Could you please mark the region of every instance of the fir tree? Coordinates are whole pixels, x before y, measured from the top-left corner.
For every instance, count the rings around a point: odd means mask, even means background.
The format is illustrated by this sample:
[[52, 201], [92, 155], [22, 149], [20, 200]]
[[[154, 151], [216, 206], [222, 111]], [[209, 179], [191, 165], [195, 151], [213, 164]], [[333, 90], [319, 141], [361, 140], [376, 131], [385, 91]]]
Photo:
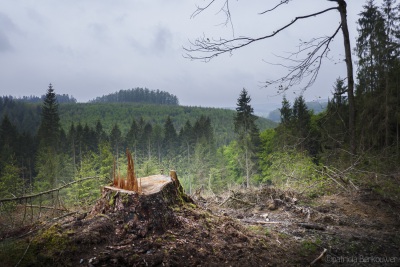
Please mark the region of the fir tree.
[[242, 167], [245, 172], [245, 182], [247, 187], [251, 186], [250, 185], [250, 179], [252, 175], [256, 172], [257, 166], [257, 154], [258, 146], [260, 143], [259, 135], [259, 131], [255, 123], [257, 117], [253, 113], [254, 111], [250, 104], [251, 99], [246, 89], [243, 88], [238, 99], [237, 103], [236, 114], [234, 118], [234, 128], [237, 135], [238, 145], [242, 153]]
[[44, 100], [41, 111], [41, 123], [39, 127], [38, 135], [41, 145], [52, 147], [53, 149], [57, 149], [60, 135], [60, 121], [58, 109], [58, 104], [54, 90], [52, 84], [49, 84], [49, 86]]

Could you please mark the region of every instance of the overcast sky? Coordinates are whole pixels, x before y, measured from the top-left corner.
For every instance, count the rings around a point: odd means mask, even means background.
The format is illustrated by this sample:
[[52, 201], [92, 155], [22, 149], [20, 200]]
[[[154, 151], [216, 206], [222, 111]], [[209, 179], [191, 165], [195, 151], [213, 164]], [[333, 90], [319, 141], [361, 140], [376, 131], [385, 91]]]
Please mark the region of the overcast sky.
[[[73, 95], [79, 102], [85, 102], [96, 97], [123, 89], [139, 87], [164, 90], [177, 96], [181, 105], [212, 107], [234, 107], [242, 87], [248, 90], [254, 105], [270, 105], [281, 102], [282, 96], [276, 96], [276, 88], [261, 88], [264, 81], [282, 76], [286, 70], [264, 62], [281, 62], [275, 55], [284, 56], [286, 52], [295, 51], [299, 41], [332, 34], [339, 25], [340, 17], [336, 11], [299, 23], [271, 39], [255, 44], [229, 55], [220, 56], [207, 63], [189, 60], [183, 57], [185, 53], [182, 47], [189, 47], [189, 41], [203, 35], [210, 38], [232, 37], [232, 28], [219, 25], [224, 21], [224, 14], [216, 12], [223, 1], [217, 1], [214, 7], [194, 18], [190, 18], [196, 7], [209, 1], [199, 0], [11, 0], [0, 0], [0, 95], [24, 96], [45, 94], [49, 83], [53, 84], [56, 93]], [[296, 16], [309, 14], [335, 5], [335, 3], [324, 0], [296, 0], [267, 15], [257, 14], [273, 6], [281, 0], [271, 1], [259, 0], [249, 1], [241, 0], [230, 2], [235, 36], [249, 36], [256, 37], [268, 34], [289, 22]], [[330, 55], [332, 60], [326, 60], [315, 85], [305, 93], [306, 100], [326, 99], [331, 95], [332, 87], [337, 77], [345, 77], [345, 70], [342, 35], [334, 39]], [[348, 20], [353, 48], [357, 34], [356, 22], [365, 0], [348, 0]], [[292, 92], [287, 92], [289, 99], [296, 95]]]

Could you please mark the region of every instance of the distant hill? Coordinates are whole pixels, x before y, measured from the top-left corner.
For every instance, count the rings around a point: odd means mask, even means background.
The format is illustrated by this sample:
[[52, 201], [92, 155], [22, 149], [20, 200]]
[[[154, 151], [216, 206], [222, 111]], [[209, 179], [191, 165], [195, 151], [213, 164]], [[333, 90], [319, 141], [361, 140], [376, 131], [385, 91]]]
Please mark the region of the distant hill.
[[[328, 102], [319, 102], [313, 101], [315, 102], [306, 102], [306, 104], [309, 110], [311, 110], [316, 114], [323, 112], [326, 109]], [[280, 121], [280, 113], [279, 108], [277, 108], [269, 113], [267, 117], [269, 120], [279, 123]]]
[[[12, 101], [30, 103], [43, 103], [44, 98], [45, 100], [45, 95], [43, 95], [40, 97], [31, 95], [31, 96], [16, 97], [10, 96], [4, 96], [0, 98], [4, 101], [7, 99]], [[56, 96], [58, 103], [75, 103], [78, 101], [72, 96], [67, 95], [69, 94], [65, 94], [59, 95], [61, 94], [56, 94]]]
[[[188, 119], [193, 124], [202, 115], [209, 117], [211, 120], [217, 145], [224, 145], [229, 143], [235, 137], [233, 117], [237, 112], [229, 109], [179, 106], [147, 104], [117, 103], [78, 103], [76, 104], [66, 104], [60, 105], [60, 117], [63, 128], [67, 130], [69, 126], [73, 121], [76, 126], [77, 123], [86, 124], [94, 128], [96, 121], [100, 120], [106, 132], [110, 132], [113, 126], [117, 124], [124, 136], [128, 131], [133, 119], [137, 120], [141, 117], [147, 122], [163, 126], [167, 117], [170, 116], [173, 122], [175, 128], [178, 132]], [[274, 128], [277, 124], [265, 118], [260, 118], [256, 121], [261, 131], [269, 128]]]
[[93, 103], [143, 103], [152, 104], [173, 105], [179, 105], [179, 101], [176, 96], [167, 92], [158, 90], [150, 90], [146, 88], [133, 88], [135, 89], [121, 90], [111, 94], [100, 96], [88, 102]]
[[[123, 135], [126, 135], [131, 125], [133, 119], [137, 120], [141, 117], [147, 122], [163, 126], [167, 117], [170, 116], [174, 124], [175, 128], [178, 132], [188, 119], [192, 124], [203, 115], [209, 117], [213, 126], [215, 139], [218, 146], [227, 144], [235, 137], [233, 123], [233, 119], [236, 111], [227, 109], [217, 108], [190, 107], [186, 106], [134, 103], [60, 103], [59, 108], [60, 122], [64, 130], [68, 132], [71, 123], [91, 126], [94, 127], [97, 121], [101, 122], [105, 131], [109, 133], [114, 125], [118, 125]], [[42, 103], [32, 102], [15, 101], [7, 97], [4, 98], [0, 97], [0, 121], [6, 113], [10, 120], [17, 128], [21, 132], [25, 132], [35, 135], [40, 123], [40, 113]], [[259, 118], [257, 121], [260, 130], [276, 127], [276, 123], [264, 118]]]

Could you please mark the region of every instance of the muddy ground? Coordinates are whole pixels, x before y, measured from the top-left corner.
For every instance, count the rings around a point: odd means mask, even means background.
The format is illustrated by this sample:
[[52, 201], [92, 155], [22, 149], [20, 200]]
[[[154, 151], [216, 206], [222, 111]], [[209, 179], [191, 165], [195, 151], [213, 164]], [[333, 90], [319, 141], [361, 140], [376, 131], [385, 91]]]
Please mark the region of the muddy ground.
[[171, 207], [175, 217], [173, 223], [169, 222], [164, 231], [155, 232], [132, 229], [120, 213], [76, 214], [53, 221], [33, 225], [1, 237], [2, 257], [2, 266], [310, 266], [400, 266], [400, 205], [369, 190], [361, 190], [348, 194], [339, 194], [310, 199], [293, 192], [285, 192], [269, 187], [232, 191], [220, 196], [193, 196], [194, 202]]

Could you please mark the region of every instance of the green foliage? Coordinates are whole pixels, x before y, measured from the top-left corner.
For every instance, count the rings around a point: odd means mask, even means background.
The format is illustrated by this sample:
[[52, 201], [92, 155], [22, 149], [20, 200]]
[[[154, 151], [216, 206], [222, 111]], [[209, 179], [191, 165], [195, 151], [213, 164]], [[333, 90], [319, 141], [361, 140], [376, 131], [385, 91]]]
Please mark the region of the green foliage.
[[48, 146], [55, 148], [58, 148], [59, 137], [60, 133], [60, 120], [58, 110], [58, 104], [54, 90], [51, 84], [50, 84], [45, 98], [43, 102], [41, 113], [41, 123], [38, 131], [38, 135], [41, 145]]
[[271, 153], [266, 153], [263, 157], [262, 166], [263, 174], [261, 183], [265, 183], [272, 184], [278, 187], [286, 190], [289, 189], [305, 192], [310, 196], [315, 196], [320, 194], [327, 193], [326, 183], [327, 178], [320, 174], [320, 167], [314, 163], [312, 158], [305, 153], [287, 149], [282, 151], [275, 151]]
[[315, 253], [320, 245], [321, 244], [321, 240], [319, 239], [315, 240], [317, 241], [305, 240], [301, 243], [301, 253], [303, 256], [307, 256], [310, 255], [315, 254]]
[[62, 168], [61, 159], [61, 155], [56, 153], [56, 151], [51, 147], [46, 146], [39, 149], [35, 165], [37, 173], [35, 184], [35, 191], [39, 192], [51, 189], [56, 188], [59, 182], [61, 175]]
[[253, 109], [250, 104], [251, 99], [246, 90], [243, 89], [238, 99], [237, 106], [236, 110], [237, 112], [234, 118], [235, 133], [237, 134], [237, 147], [239, 151], [238, 158], [239, 164], [243, 171], [246, 186], [249, 187], [252, 176], [256, 175], [258, 171], [257, 168], [257, 160], [258, 162], [257, 153], [258, 147], [260, 142], [259, 135], [259, 130], [255, 122], [257, 118], [253, 113]]
[[[166, 119], [169, 115], [177, 132], [182, 129], [188, 120], [193, 126], [198, 119], [202, 116], [210, 119], [214, 132], [215, 144], [217, 147], [228, 144], [235, 138], [233, 120], [236, 111], [226, 109], [177, 106], [171, 106], [144, 104], [113, 103], [79, 103], [75, 104], [63, 104], [59, 106], [60, 117], [63, 129], [69, 129], [72, 123], [79, 123], [83, 124], [87, 123], [90, 128], [94, 127], [100, 120], [104, 130], [108, 135], [117, 121], [123, 137], [127, 135], [131, 128], [133, 119], [137, 122], [141, 118], [146, 122], [151, 123], [155, 128], [155, 125], [164, 125]], [[263, 118], [258, 118], [256, 123], [258, 128], [262, 130], [275, 127], [276, 123]]]
[[237, 142], [233, 141], [232, 143], [227, 146], [220, 148], [219, 150], [224, 160], [221, 166], [224, 166], [225, 172], [227, 173], [227, 177], [229, 177], [230, 182], [238, 183], [242, 183], [242, 171], [238, 163], [239, 159], [239, 151], [237, 147]]
[[156, 90], [150, 90], [146, 88], [145, 89], [141, 88], [134, 88], [136, 89], [121, 90], [118, 92], [100, 97], [98, 97], [90, 102], [96, 103], [100, 102], [105, 103], [105, 102], [112, 103], [124, 103], [128, 102], [135, 103], [147, 103], [151, 104], [174, 105], [179, 105], [179, 101], [176, 96], [164, 91]]
[[11, 157], [8, 162], [5, 162], [0, 172], [0, 198], [7, 198], [19, 196], [23, 195], [25, 191], [25, 187], [23, 179], [20, 176], [20, 170], [15, 159], [16, 158]]
[[[32, 245], [27, 243], [25, 239], [21, 240], [20, 239], [14, 240], [3, 240], [0, 244], [0, 257], [2, 266], [17, 266], [20, 260], [22, 260], [18, 266], [33, 266], [38, 265], [36, 252]], [[25, 257], [21, 258], [22, 254]]]
[[140, 177], [144, 177], [159, 174], [161, 169], [162, 169], [158, 162], [154, 160], [147, 160], [143, 162], [142, 162], [137, 171], [137, 176]]
[[357, 92], [357, 107], [359, 111], [357, 129], [360, 142], [360, 147], [363, 151], [370, 149], [378, 150], [383, 147], [398, 146], [399, 126], [399, 121], [396, 116], [399, 112], [399, 92], [400, 60], [399, 56], [400, 38], [398, 27], [400, 22], [399, 10], [395, 8], [393, 0], [385, 0], [381, 8], [377, 7], [374, 1], [367, 1], [358, 21], [358, 29], [359, 35], [357, 39], [356, 51], [358, 58], [358, 63], [359, 67], [357, 75], [358, 79]]

